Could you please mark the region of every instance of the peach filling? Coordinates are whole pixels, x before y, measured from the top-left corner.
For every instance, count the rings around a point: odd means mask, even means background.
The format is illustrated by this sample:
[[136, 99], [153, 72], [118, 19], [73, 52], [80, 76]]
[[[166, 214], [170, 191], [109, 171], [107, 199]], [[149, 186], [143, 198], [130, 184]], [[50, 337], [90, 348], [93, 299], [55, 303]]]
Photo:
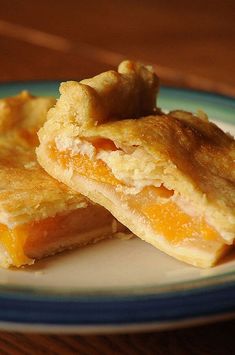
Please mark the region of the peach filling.
[[[193, 217], [184, 212], [174, 201], [168, 200], [169, 196], [169, 191], [163, 187], [158, 188], [154, 187], [147, 187], [141, 192], [141, 196], [148, 195], [151, 189], [151, 194], [146, 204], [146, 196], [141, 202], [141, 198], [136, 201], [135, 202], [136, 209], [139, 211], [150, 220], [152, 226], [156, 232], [164, 236], [170, 243], [176, 244], [185, 240], [191, 241], [197, 239], [207, 241], [222, 241], [219, 233], [206, 223], [205, 219], [198, 216], [197, 217]], [[162, 189], [166, 190], [165, 194], [166, 202], [162, 203], [156, 203], [156, 197], [154, 200], [154, 195], [164, 197]]]
[[8, 229], [6, 225], [0, 224], [0, 243], [4, 248], [10, 257], [11, 259], [11, 263], [15, 266], [20, 266], [24, 264], [27, 264], [31, 262], [31, 259], [26, 256], [23, 249], [25, 242], [27, 238], [27, 234], [25, 232], [22, 228]]
[[206, 223], [204, 219], [198, 217], [194, 218], [185, 213], [173, 202], [169, 202], [164, 204], [159, 205], [154, 203], [141, 209], [142, 213], [150, 220], [154, 229], [159, 233], [163, 235], [169, 241], [176, 243], [182, 241], [185, 237], [190, 238], [199, 238], [206, 240], [219, 240], [221, 239], [218, 233], [211, 227]]
[[[106, 163], [99, 159], [94, 161], [94, 162], [89, 159], [86, 155], [78, 154], [71, 157], [69, 151], [65, 151], [61, 152], [56, 149], [55, 145], [50, 146], [50, 155], [51, 159], [57, 161], [65, 168], [69, 167], [70, 163], [72, 163], [75, 169], [79, 170], [79, 174], [97, 181], [110, 184], [115, 186], [118, 184], [123, 184], [119, 180], [114, 177], [111, 170], [106, 164]], [[101, 145], [101, 140], [99, 140], [95, 148], [99, 148], [103, 147], [107, 149], [108, 144], [110, 148], [109, 143]]]
[[[127, 199], [130, 205], [143, 215], [150, 221], [152, 228], [159, 234], [163, 235], [167, 241], [175, 244], [186, 241], [195, 239], [207, 241], [218, 241], [223, 242], [218, 232], [208, 225], [204, 218], [198, 217], [193, 217], [182, 211], [178, 205], [173, 201], [169, 199], [174, 192], [169, 190], [162, 186], [158, 188], [153, 186], [145, 187], [139, 195], [128, 195]], [[78, 154], [71, 156], [69, 151], [59, 152], [53, 144], [50, 148], [50, 153], [51, 159], [55, 160], [65, 168], [72, 164], [74, 170], [78, 171], [80, 175], [100, 182], [110, 184], [114, 186], [124, 184], [114, 177], [110, 168], [101, 160], [91, 161], [87, 155]], [[104, 144], [99, 142], [97, 146], [100, 149], [105, 149], [108, 145], [108, 150], [115, 150], [108, 141]], [[160, 203], [158, 197], [164, 197], [165, 201]]]
[[[39, 238], [42, 244], [43, 237], [47, 236], [50, 232], [56, 229], [60, 228], [60, 223], [62, 220], [60, 216], [55, 217], [50, 217], [43, 220], [22, 225], [12, 229], [9, 229], [6, 225], [0, 224], [0, 243], [5, 249], [10, 257], [12, 265], [18, 267], [25, 264], [31, 264], [33, 260], [27, 252], [28, 247], [28, 243], [32, 243], [32, 239], [33, 240], [37, 239], [39, 244]], [[40, 245], [37, 246], [41, 247]]]

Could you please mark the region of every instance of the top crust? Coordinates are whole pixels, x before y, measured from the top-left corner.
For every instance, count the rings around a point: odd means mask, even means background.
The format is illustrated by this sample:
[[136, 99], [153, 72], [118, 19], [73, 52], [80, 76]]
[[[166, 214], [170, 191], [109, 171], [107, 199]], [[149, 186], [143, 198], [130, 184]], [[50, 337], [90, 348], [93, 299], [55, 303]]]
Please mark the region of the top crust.
[[[221, 208], [227, 208], [235, 213], [235, 142], [233, 138], [225, 133], [214, 124], [191, 114], [187, 112], [178, 111], [165, 115], [161, 115], [149, 116], [135, 120], [127, 120], [104, 124], [83, 133], [83, 136], [89, 137], [95, 136], [108, 138], [119, 144], [126, 146], [142, 146], [157, 161], [162, 160], [169, 166], [174, 167], [181, 172], [181, 179], [185, 178], [193, 184], [196, 189], [200, 191]], [[185, 187], [182, 181], [182, 185], [183, 191]]]
[[156, 93], [158, 89], [158, 79], [151, 69], [143, 66], [138, 63], [134, 63], [129, 61], [124, 61], [119, 65], [118, 72], [114, 71], [109, 71], [96, 76], [91, 79], [87, 79], [80, 82], [70, 81], [61, 84], [60, 89], [61, 97], [56, 106], [49, 114], [49, 118], [55, 114], [58, 120], [73, 122], [80, 126], [87, 127], [114, 119], [135, 118], [155, 113], [156, 107]]
[[34, 97], [26, 92], [22, 92], [21, 94], [15, 97], [0, 100], [0, 222], [11, 228], [19, 224], [48, 217], [66, 209], [75, 209], [77, 205], [87, 205], [87, 200], [82, 196], [74, 193], [64, 185], [51, 178], [39, 165], [36, 160], [35, 152], [35, 147], [38, 143], [36, 132], [45, 120], [48, 109], [55, 104], [55, 99], [51, 98]]
[[65, 141], [74, 137], [102, 137], [110, 139], [118, 146], [140, 146], [153, 157], [156, 164], [160, 161], [163, 167], [161, 178], [167, 188], [175, 190], [189, 200], [193, 200], [195, 206], [202, 212], [209, 211], [209, 220], [229, 233], [223, 237], [230, 242], [234, 239], [235, 227], [235, 143], [234, 138], [226, 134], [214, 124], [208, 121], [206, 115], [196, 116], [190, 113], [182, 111], [175, 111], [165, 114], [156, 108], [155, 99], [158, 88], [158, 81], [151, 69], [129, 61], [120, 64], [118, 72], [108, 72], [84, 81], [80, 83], [68, 82], [61, 85], [61, 96], [55, 107], [49, 111], [48, 117], [49, 119], [40, 131], [40, 141], [46, 144], [59, 136]]

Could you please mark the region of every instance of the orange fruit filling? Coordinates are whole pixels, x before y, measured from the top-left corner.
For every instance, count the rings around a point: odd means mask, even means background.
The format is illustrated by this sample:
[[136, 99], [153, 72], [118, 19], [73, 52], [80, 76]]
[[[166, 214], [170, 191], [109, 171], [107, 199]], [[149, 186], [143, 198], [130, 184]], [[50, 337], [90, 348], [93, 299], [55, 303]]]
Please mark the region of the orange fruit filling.
[[5, 249], [10, 256], [12, 265], [18, 267], [32, 262], [32, 259], [28, 257], [25, 253], [25, 246], [29, 239], [32, 243], [34, 239], [39, 243], [43, 243], [45, 237], [48, 235], [57, 233], [58, 230], [64, 229], [63, 222], [65, 216], [56, 216], [54, 217], [49, 217], [43, 220], [29, 223], [24, 225], [19, 226], [13, 229], [9, 229], [6, 225], [0, 224], [0, 243]]
[[[163, 235], [168, 241], [176, 244], [187, 240], [198, 239], [198, 244], [202, 239], [205, 241], [221, 241], [221, 238], [218, 232], [208, 225], [204, 218], [197, 217], [193, 217], [181, 210], [176, 203], [171, 200], [167, 201], [173, 194], [174, 192], [169, 190], [162, 186], [157, 188], [157, 187], [151, 186], [144, 188], [138, 197], [131, 195], [127, 198], [131, 206], [132, 206], [149, 220], [156, 233]], [[69, 151], [59, 152], [55, 146], [51, 146], [50, 151], [51, 158], [63, 166], [68, 168], [71, 163], [73, 168], [79, 172], [79, 174], [88, 178], [104, 183], [110, 184], [114, 186], [122, 184], [112, 173], [111, 169], [101, 160], [91, 161], [88, 156], [79, 154], [71, 156]], [[98, 147], [103, 149], [106, 145], [110, 149], [110, 143], [104, 144], [99, 142]], [[166, 199], [163, 203], [157, 202], [157, 197], [162, 197]]]
[[68, 168], [72, 164], [75, 170], [79, 170], [79, 174], [97, 181], [110, 184], [115, 186], [118, 184], [123, 184], [119, 180], [114, 177], [111, 170], [103, 161], [99, 159], [93, 162], [86, 155], [78, 154], [71, 156], [69, 151], [60, 152], [56, 149], [55, 145], [50, 147], [50, 155], [51, 159], [58, 161], [64, 168]]
[[11, 259], [11, 261], [13, 265], [18, 267], [24, 264], [26, 264], [30, 263], [31, 259], [26, 256], [24, 252], [24, 245], [27, 238], [27, 233], [20, 227], [11, 230], [7, 228], [8, 227], [0, 223], [0, 242], [3, 246], [7, 252]]
[[169, 241], [176, 244], [185, 240], [201, 239], [211, 241], [217, 241], [221, 240], [219, 234], [213, 228], [209, 226], [203, 218], [197, 217], [192, 217], [180, 209], [177, 204], [171, 201], [161, 204], [150, 201], [149, 205], [139, 205], [139, 211], [143, 213], [151, 222], [152, 226], [156, 232], [162, 235]]

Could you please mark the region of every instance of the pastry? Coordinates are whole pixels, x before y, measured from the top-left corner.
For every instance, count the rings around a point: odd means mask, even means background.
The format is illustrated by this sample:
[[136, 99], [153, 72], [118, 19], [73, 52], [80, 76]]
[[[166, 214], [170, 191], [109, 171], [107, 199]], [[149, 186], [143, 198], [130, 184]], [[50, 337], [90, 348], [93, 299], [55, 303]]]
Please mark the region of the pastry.
[[0, 266], [5, 267], [14, 266], [18, 267], [27, 264], [32, 264], [35, 260], [58, 252], [62, 250], [96, 241], [124, 228], [117, 223], [109, 212], [100, 206], [90, 202], [86, 198], [50, 177], [40, 166], [37, 162], [35, 152], [35, 147], [38, 143], [37, 132], [45, 120], [48, 109], [56, 103], [53, 98], [34, 97], [25, 91], [17, 96], [0, 100]]
[[177, 259], [199, 267], [209, 267], [215, 264], [233, 243], [235, 234], [235, 144], [234, 139], [208, 120], [207, 115], [201, 112], [197, 115], [179, 110], [165, 113], [156, 107], [156, 97], [159, 85], [157, 76], [150, 68], [131, 61], [124, 61], [119, 66], [118, 71], [108, 71], [93, 78], [84, 80], [78, 83], [73, 81], [62, 83], [60, 87], [61, 96], [55, 107], [49, 110], [47, 121], [39, 133], [40, 143], [37, 153], [39, 162], [50, 175], [108, 209], [115, 217], [135, 234], [142, 239]]

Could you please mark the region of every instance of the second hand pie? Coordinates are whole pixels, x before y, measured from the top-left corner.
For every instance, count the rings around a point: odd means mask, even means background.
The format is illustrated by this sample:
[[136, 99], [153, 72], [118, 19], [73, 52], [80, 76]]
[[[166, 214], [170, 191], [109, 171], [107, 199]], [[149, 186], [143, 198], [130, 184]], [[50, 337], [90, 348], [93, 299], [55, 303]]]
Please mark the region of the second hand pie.
[[47, 111], [56, 101], [52, 98], [34, 97], [25, 91], [17, 96], [0, 100], [0, 266], [5, 267], [14, 266], [18, 267], [28, 264], [32, 264], [35, 260], [79, 245], [83, 245], [104, 238], [124, 229], [107, 210], [100, 206], [90, 202], [88, 199], [55, 180], [45, 172], [37, 162], [35, 152], [35, 147], [38, 143], [37, 131], [45, 121]]
[[156, 108], [156, 97], [158, 89], [158, 79], [151, 69], [135, 62], [125, 61], [119, 65], [118, 71], [109, 71], [92, 78], [77, 82], [62, 83], [60, 89], [61, 95], [55, 107], [49, 111], [47, 121], [39, 133], [40, 143], [37, 153], [39, 162], [50, 175], [108, 209], [116, 218], [138, 236], [168, 254], [178, 259], [199, 267], [211, 267], [224, 254], [233, 243], [235, 232], [235, 140], [208, 120], [206, 115], [202, 113], [198, 116], [182, 111], [176, 111], [165, 114]]

